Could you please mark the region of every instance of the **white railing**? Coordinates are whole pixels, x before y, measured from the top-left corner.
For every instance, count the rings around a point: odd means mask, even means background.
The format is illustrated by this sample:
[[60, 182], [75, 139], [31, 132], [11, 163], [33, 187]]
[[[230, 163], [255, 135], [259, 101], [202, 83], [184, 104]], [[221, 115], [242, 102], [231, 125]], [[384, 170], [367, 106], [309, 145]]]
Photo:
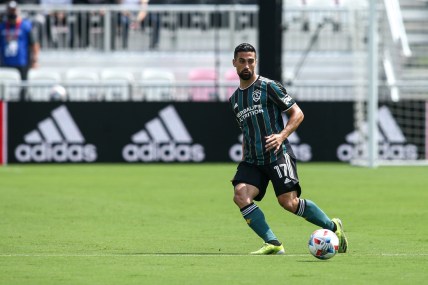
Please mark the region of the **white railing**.
[[[72, 101], [107, 101], [111, 102], [118, 101], [193, 101], [206, 102], [227, 101], [230, 96], [237, 88], [237, 83], [229, 82], [222, 82], [216, 86], [212, 81], [203, 81], [199, 82], [176, 82], [172, 84], [149, 82], [137, 82], [130, 84], [113, 82], [108, 84], [104, 83], [63, 83], [59, 90], [57, 85], [46, 83], [18, 84], [14, 83], [0, 83], [0, 100], [13, 101], [20, 101], [20, 91], [26, 90], [26, 100], [33, 101], [53, 101], [57, 100]], [[367, 82], [346, 81], [342, 82], [332, 81], [307, 81], [285, 86], [288, 93], [298, 101], [356, 101], [356, 88], [367, 88]], [[396, 81], [392, 87], [400, 91], [400, 100], [428, 100], [428, 83], [422, 81], [404, 82]], [[391, 85], [384, 84], [379, 86], [380, 100], [390, 101], [390, 91]]]
[[[152, 50], [177, 51], [190, 50], [200, 51], [215, 50], [231, 50], [238, 44], [242, 42], [257, 42], [258, 34], [258, 5], [148, 5], [145, 21], [140, 21], [139, 14], [140, 10], [138, 6], [104, 5], [72, 5], [68, 6], [26, 5], [20, 5], [22, 13], [31, 18], [38, 29], [38, 37], [44, 50], [68, 50], [91, 49], [106, 51], [117, 50], [133, 50], [137, 51]], [[359, 22], [357, 10], [341, 7], [284, 7], [283, 17], [284, 49], [292, 51], [298, 51], [305, 47], [319, 24], [327, 20], [330, 24], [324, 28], [314, 50], [329, 51], [350, 51], [352, 47], [352, 40], [355, 23]]]
[[143, 22], [138, 17], [140, 10], [139, 6], [109, 5], [81, 5], [59, 6], [21, 5], [21, 11], [33, 20], [39, 30], [39, 38], [44, 49], [64, 50], [71, 49], [96, 49], [105, 51], [116, 50], [147, 50], [151, 49], [172, 50], [182, 49], [199, 50], [205, 50], [214, 47], [214, 42], [221, 43], [219, 48], [228, 49], [245, 39], [256, 40], [256, 32], [258, 7], [254, 5], [245, 5], [245, 9], [239, 5], [148, 5], [147, 14]]

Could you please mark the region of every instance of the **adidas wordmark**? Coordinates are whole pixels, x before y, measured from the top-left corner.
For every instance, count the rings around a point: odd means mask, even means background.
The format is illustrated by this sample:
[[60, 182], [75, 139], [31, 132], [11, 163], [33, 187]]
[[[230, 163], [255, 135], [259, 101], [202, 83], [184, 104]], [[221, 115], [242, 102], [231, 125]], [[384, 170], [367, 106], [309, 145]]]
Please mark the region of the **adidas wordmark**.
[[[378, 128], [377, 133], [379, 144], [379, 158], [392, 160], [396, 159], [403, 160], [410, 160], [417, 159], [418, 153], [416, 144], [408, 144], [406, 139], [396, 120], [387, 106], [381, 106], [378, 111], [378, 119], [377, 124]], [[342, 161], [349, 161], [355, 158], [367, 158], [367, 145], [358, 143], [362, 141], [368, 141], [367, 137], [368, 133], [368, 123], [364, 122], [361, 133], [357, 131], [353, 131], [346, 136], [347, 144], [342, 144], [338, 147], [337, 152], [338, 158]]]
[[18, 161], [23, 162], [64, 162], [68, 161], [73, 162], [94, 162], [97, 158], [97, 150], [95, 146], [91, 144], [85, 144], [85, 140], [79, 128], [71, 116], [66, 106], [62, 105], [51, 112], [51, 116], [43, 120], [37, 124], [37, 128], [28, 133], [24, 137], [24, 144], [19, 144], [15, 150], [15, 156]]
[[204, 147], [199, 144], [192, 144], [193, 140], [182, 120], [173, 106], [170, 105], [159, 111], [159, 115], [146, 123], [144, 128], [136, 133], [131, 137], [132, 143], [125, 146], [122, 151], [123, 159], [129, 162], [143, 161], [147, 162], [152, 161], [163, 161], [167, 162], [174, 161], [181, 161], [179, 162], [192, 161], [199, 162], [205, 159]]

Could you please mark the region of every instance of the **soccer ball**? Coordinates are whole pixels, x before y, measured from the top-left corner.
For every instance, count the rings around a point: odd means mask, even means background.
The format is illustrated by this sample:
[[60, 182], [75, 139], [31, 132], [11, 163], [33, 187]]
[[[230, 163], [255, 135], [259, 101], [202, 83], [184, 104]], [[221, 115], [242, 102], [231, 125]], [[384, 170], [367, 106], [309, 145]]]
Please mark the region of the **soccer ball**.
[[339, 240], [335, 233], [330, 230], [326, 229], [321, 229], [314, 231], [311, 235], [308, 243], [308, 247], [311, 254], [316, 258], [325, 260], [334, 257], [338, 251], [339, 247]]

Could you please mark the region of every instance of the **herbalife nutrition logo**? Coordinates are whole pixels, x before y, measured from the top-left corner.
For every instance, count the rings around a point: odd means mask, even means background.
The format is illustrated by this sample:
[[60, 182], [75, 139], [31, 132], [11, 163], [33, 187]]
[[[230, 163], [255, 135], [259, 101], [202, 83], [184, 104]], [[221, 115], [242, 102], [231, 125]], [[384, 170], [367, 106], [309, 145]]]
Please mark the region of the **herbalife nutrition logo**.
[[204, 149], [202, 145], [198, 144], [192, 144], [193, 140], [174, 107], [170, 105], [159, 111], [159, 115], [145, 124], [145, 128], [131, 136], [132, 144], [126, 145], [123, 149], [122, 153], [124, 160], [129, 162], [144, 161], [163, 161], [167, 162], [174, 161], [178, 161], [182, 162], [189, 161], [202, 161], [205, 157]]
[[[386, 160], [394, 160], [398, 159], [403, 160], [408, 160], [417, 159], [417, 146], [413, 144], [406, 144], [406, 139], [402, 131], [390, 111], [386, 106], [379, 107], [378, 116], [378, 131], [377, 133], [379, 145], [379, 158]], [[343, 144], [338, 147], [337, 152], [338, 158], [342, 161], [349, 161], [352, 159], [367, 158], [367, 145], [368, 125], [366, 121], [362, 126], [361, 132], [354, 131], [346, 136], [347, 144]]]
[[97, 158], [96, 146], [89, 144], [85, 144], [85, 139], [79, 129], [66, 107], [64, 105], [55, 109], [51, 112], [51, 116], [38, 123], [37, 128], [23, 136], [25, 143], [18, 145], [15, 151], [15, 156], [18, 161], [23, 162], [64, 162], [68, 161], [75, 162], [94, 162]]

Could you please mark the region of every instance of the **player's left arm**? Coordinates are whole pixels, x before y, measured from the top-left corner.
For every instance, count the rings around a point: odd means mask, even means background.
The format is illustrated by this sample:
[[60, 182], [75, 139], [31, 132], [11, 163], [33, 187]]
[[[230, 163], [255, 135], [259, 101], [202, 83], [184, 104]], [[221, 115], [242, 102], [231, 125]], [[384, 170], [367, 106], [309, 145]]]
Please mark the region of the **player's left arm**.
[[270, 97], [275, 104], [289, 116], [287, 123], [283, 130], [277, 134], [272, 134], [265, 137], [266, 141], [266, 151], [269, 151], [273, 149], [277, 152], [279, 151], [283, 142], [288, 138], [291, 133], [295, 131], [304, 119], [304, 115], [302, 111], [293, 98], [288, 95], [286, 89], [278, 82], [273, 81], [268, 86], [268, 94], [270, 94]]
[[303, 112], [297, 104], [298, 103], [294, 103], [292, 107], [287, 110], [286, 112], [289, 118], [286, 125], [283, 130], [279, 133], [266, 136], [266, 151], [269, 151], [273, 149], [277, 152], [280, 150], [282, 144], [299, 126], [303, 120], [304, 116]]

